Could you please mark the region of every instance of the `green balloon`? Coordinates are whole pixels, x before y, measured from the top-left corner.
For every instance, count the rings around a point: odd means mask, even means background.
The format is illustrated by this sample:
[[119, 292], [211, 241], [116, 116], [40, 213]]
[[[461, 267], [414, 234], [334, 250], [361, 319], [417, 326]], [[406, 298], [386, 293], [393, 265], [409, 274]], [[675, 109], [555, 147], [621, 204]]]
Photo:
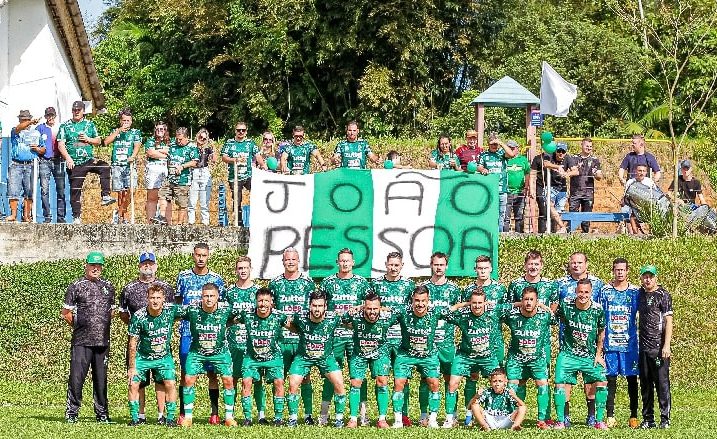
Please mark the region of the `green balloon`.
[[544, 143], [542, 147], [545, 153], [549, 154], [553, 154], [556, 150], [557, 145], [556, 144], [554, 141], [552, 141], [548, 143]]
[[553, 141], [554, 139], [553, 135], [551, 132], [547, 131], [543, 131], [541, 134], [541, 145], [545, 145]]
[[274, 157], [270, 157], [266, 159], [267, 166], [271, 171], [276, 170], [278, 166], [278, 162], [276, 158]]
[[384, 163], [384, 168], [387, 169], [392, 169], [394, 168], [394, 164], [393, 160], [388, 160], [387, 158]]
[[468, 173], [475, 173], [477, 170], [478, 166], [476, 162], [474, 161], [470, 161], [469, 163], [468, 161], [466, 168]]

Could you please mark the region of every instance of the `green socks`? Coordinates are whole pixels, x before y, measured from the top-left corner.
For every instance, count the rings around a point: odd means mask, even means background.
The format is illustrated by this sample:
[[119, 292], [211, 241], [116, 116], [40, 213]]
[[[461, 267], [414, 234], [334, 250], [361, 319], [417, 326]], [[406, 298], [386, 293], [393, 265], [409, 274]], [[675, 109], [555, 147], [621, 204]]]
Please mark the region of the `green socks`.
[[566, 398], [566, 392], [564, 387], [556, 387], [554, 395], [554, 402], [556, 410], [557, 422], [563, 422], [564, 418], [564, 410]]
[[[225, 419], [233, 419], [234, 415], [234, 403], [236, 395], [236, 389], [224, 389], [223, 394], [223, 398], [225, 405]], [[250, 415], [248, 419], [251, 419], [251, 407], [249, 410], [249, 415]]]
[[350, 389], [349, 396], [350, 416], [353, 418], [357, 417], [359, 412], [360, 398], [361, 391], [361, 387], [357, 387], [351, 386]]
[[408, 381], [407, 381], [404, 387], [403, 393], [404, 407], [402, 412], [403, 414], [404, 415], [408, 417], [409, 413], [410, 394], [410, 390]]
[[439, 409], [440, 408], [441, 396], [440, 392], [430, 392], [428, 405], [430, 413], [437, 413]]
[[251, 420], [252, 418], [252, 397], [250, 396], [244, 396], [241, 398], [241, 402], [243, 413], [244, 419]]
[[[345, 409], [346, 399], [346, 395], [334, 395], [335, 417], [337, 419], [343, 419]], [[360, 388], [359, 390], [359, 397], [360, 395]]]
[[[477, 391], [477, 382], [472, 380], [469, 377], [466, 381], [464, 389], [464, 397], [466, 408], [470, 408], [468, 406], [469, 403], [475, 395]], [[447, 398], [448, 400], [448, 395]]]
[[604, 422], [605, 411], [607, 398], [607, 386], [597, 386], [596, 389], [595, 399], [596, 405], [596, 422]]
[[298, 414], [299, 402], [299, 396], [300, 395], [296, 394], [289, 393], [286, 399], [287, 399], [288, 411], [289, 415], [295, 419], [297, 414]]
[[193, 410], [195, 397], [195, 390], [193, 386], [184, 386], [183, 389], [184, 413], [186, 418], [191, 419], [193, 414]]
[[253, 382], [254, 400], [256, 404], [259, 413], [263, 413], [266, 408], [266, 396], [264, 390], [263, 384], [261, 379]]
[[166, 420], [171, 421], [176, 419], [176, 415], [177, 403], [173, 401], [174, 402], [171, 402], [167, 401], [165, 406], [166, 414]]
[[421, 414], [427, 413], [428, 411], [429, 388], [426, 382], [422, 380], [419, 387], [419, 406]]
[[313, 411], [313, 391], [312, 382], [302, 383], [300, 388], [302, 403], [303, 401], [305, 415], [311, 415]]
[[402, 392], [398, 392], [394, 391], [392, 397], [392, 402], [394, 413], [399, 413], [404, 412], [404, 393]]
[[544, 421], [547, 420], [548, 414], [547, 410], [549, 406], [550, 395], [549, 390], [549, 386], [547, 385], [537, 386], [537, 396], [538, 416], [538, 420]]
[[451, 415], [455, 414], [457, 406], [457, 392], [450, 392], [450, 391], [446, 393], [445, 411], [446, 410], [446, 415]]
[[388, 409], [388, 398], [389, 400], [388, 391], [388, 386], [376, 386], [375, 391], [378, 408], [378, 412], [379, 416], [386, 416]]
[[285, 403], [285, 399], [282, 395], [282, 397], [275, 396], [274, 395], [273, 400], [275, 419], [280, 421], [283, 417], [284, 407]]
[[527, 393], [527, 390], [525, 385], [518, 385], [516, 391], [515, 389], [516, 394], [521, 400], [525, 402], [526, 397]]
[[133, 422], [138, 422], [139, 418], [139, 411], [140, 405], [139, 400], [134, 400], [136, 401], [128, 401], [128, 406], [130, 415]]
[[322, 395], [321, 393], [322, 402], [325, 401], [331, 401], [334, 395], [334, 387], [332, 383], [327, 379], [323, 379]]

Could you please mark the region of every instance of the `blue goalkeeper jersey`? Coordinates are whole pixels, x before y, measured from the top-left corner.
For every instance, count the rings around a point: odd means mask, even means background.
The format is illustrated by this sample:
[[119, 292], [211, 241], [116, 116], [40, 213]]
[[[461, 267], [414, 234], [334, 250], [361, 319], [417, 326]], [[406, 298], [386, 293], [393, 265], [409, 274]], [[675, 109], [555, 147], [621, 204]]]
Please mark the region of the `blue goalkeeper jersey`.
[[600, 302], [605, 313], [606, 325], [605, 332], [604, 347], [605, 351], [620, 352], [637, 352], [638, 348], [637, 316], [638, 308], [639, 287], [630, 284], [625, 290], [620, 291], [610, 284], [606, 284], [603, 288], [600, 295]]
[[[202, 289], [204, 285], [211, 283], [216, 284], [219, 288], [219, 300], [223, 302], [225, 295], [225, 285], [220, 275], [211, 271], [204, 275], [198, 275], [194, 273], [193, 269], [188, 269], [179, 273], [176, 285], [175, 298], [181, 298], [181, 305], [189, 305], [201, 302]], [[185, 321], [180, 321], [179, 331], [181, 336], [191, 336], [189, 328], [189, 322]]]

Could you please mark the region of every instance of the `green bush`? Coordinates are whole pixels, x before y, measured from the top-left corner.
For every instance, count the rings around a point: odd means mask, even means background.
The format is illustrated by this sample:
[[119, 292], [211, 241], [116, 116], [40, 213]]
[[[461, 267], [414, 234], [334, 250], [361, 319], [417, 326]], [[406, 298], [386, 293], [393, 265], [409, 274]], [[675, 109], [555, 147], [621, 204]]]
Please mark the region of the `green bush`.
[[[710, 376], [717, 367], [717, 324], [712, 314], [713, 298], [717, 293], [717, 279], [713, 275], [711, 262], [717, 252], [717, 241], [711, 238], [695, 236], [676, 240], [660, 239], [635, 240], [627, 237], [587, 239], [552, 237], [501, 238], [499, 254], [500, 280], [505, 283], [521, 275], [524, 255], [530, 249], [539, 249], [545, 257], [545, 276], [552, 278], [564, 276], [568, 257], [572, 252], [580, 250], [588, 254], [590, 271], [602, 279], [609, 280], [611, 276], [611, 261], [618, 256], [626, 257], [631, 263], [631, 281], [638, 283], [637, 271], [642, 264], [651, 263], [660, 267], [659, 281], [672, 293], [675, 311], [673, 381], [681, 386], [716, 387], [712, 380], [698, 381], [698, 377]], [[61, 261], [7, 266], [0, 266], [0, 303], [4, 304], [0, 313], [0, 376], [31, 382], [37, 380], [60, 383], [65, 381], [69, 362], [69, 327], [58, 317], [67, 285], [82, 274], [82, 260]], [[105, 275], [119, 289], [136, 276], [136, 256], [108, 257]], [[111, 380], [124, 380], [124, 359], [125, 327], [118, 318], [112, 325], [112, 353], [110, 363]], [[189, 255], [173, 255], [159, 258], [159, 277], [173, 281], [181, 270], [192, 266]], [[234, 278], [233, 265], [238, 253], [234, 251], [218, 251], [210, 258], [210, 268], [219, 273], [229, 282]], [[471, 282], [468, 278], [456, 279], [462, 287]]]

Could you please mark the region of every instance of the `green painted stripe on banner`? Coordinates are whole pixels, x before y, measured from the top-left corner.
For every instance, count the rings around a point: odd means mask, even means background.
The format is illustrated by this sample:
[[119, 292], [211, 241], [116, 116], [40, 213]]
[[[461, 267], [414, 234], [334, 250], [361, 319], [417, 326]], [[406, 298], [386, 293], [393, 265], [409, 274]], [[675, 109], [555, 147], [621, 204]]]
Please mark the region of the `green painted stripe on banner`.
[[314, 193], [311, 237], [310, 242], [309, 274], [313, 277], [325, 277], [337, 271], [337, 252], [346, 246], [353, 251], [355, 260], [354, 273], [366, 277], [371, 275], [373, 232], [373, 205], [374, 201], [373, 184], [370, 170], [355, 170], [342, 168], [328, 172], [314, 174]]
[[441, 170], [440, 192], [435, 219], [433, 249], [450, 255], [447, 273], [451, 276], [475, 276], [474, 266], [476, 257], [480, 255], [490, 256], [493, 264], [493, 278], [498, 278], [498, 244], [499, 232], [498, 223], [499, 211], [498, 174], [487, 175], [462, 173], [451, 170]]

